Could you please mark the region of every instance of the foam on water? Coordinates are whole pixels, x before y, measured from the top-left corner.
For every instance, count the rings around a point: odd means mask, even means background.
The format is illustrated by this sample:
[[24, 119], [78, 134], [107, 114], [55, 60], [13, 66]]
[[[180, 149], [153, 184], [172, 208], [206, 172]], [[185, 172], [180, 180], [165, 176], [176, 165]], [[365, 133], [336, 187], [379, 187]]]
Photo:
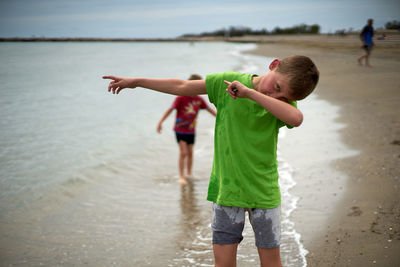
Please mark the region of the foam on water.
[[[281, 248], [282, 260], [289, 266], [307, 266], [306, 257], [308, 253], [301, 241], [301, 235], [296, 231], [294, 222], [290, 218], [292, 212], [296, 209], [299, 198], [290, 193], [290, 190], [297, 184], [293, 178], [293, 170], [290, 164], [286, 162], [279, 151], [279, 145], [278, 147], [278, 158], [279, 166], [278, 168], [280, 177], [279, 181], [281, 190], [282, 200], [282, 241]], [[279, 139], [281, 139], [285, 137], [286, 130], [281, 128]], [[297, 247], [290, 245], [294, 242]]]

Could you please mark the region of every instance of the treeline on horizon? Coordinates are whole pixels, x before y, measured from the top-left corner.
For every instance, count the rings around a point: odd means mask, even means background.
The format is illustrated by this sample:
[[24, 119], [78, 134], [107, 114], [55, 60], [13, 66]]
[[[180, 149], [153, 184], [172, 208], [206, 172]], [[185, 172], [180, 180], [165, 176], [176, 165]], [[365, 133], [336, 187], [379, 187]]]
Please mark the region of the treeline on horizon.
[[[320, 34], [320, 27], [318, 24], [308, 25], [304, 24], [300, 24], [292, 27], [285, 28], [275, 27], [271, 32], [264, 28], [260, 30], [254, 30], [249, 27], [243, 26], [231, 26], [227, 28], [220, 29], [212, 32], [205, 32], [198, 34], [185, 34], [180, 37], [234, 37], [239, 37], [247, 35], [264, 35], [287, 34]], [[400, 21], [395, 20], [385, 23], [385, 29], [392, 30], [400, 30]], [[342, 34], [346, 32], [346, 30], [337, 30], [334, 34]], [[350, 32], [354, 31], [351, 28], [349, 31]]]
[[249, 27], [241, 26], [231, 26], [227, 28], [220, 29], [212, 32], [205, 32], [198, 34], [185, 34], [181, 37], [213, 37], [217, 36], [228, 37], [239, 37], [247, 35], [263, 35], [286, 34], [319, 34], [320, 30], [320, 26], [318, 24], [308, 25], [304, 24], [300, 24], [292, 27], [284, 28], [277, 27], [270, 31], [264, 28], [260, 30], [254, 30]]
[[400, 21], [394, 20], [392, 21], [390, 21], [385, 24], [385, 28], [388, 29], [396, 30], [400, 30]]

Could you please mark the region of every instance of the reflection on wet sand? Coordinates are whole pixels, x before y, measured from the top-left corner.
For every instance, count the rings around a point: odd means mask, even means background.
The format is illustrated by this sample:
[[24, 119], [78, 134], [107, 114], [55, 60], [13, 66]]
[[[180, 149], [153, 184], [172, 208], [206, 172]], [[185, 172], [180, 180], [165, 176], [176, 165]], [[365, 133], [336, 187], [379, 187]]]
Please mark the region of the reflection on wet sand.
[[204, 206], [210, 204], [205, 201], [199, 201], [199, 192], [196, 191], [196, 187], [201, 181], [194, 178], [188, 178], [188, 185], [181, 185], [181, 196], [180, 200], [181, 216], [180, 221], [179, 219], [180, 230], [176, 238], [176, 244], [180, 251], [177, 251], [177, 257], [174, 261], [174, 266], [181, 266], [186, 264], [206, 266], [213, 266], [213, 261], [210, 223], [211, 219], [210, 215], [211, 207], [208, 209]]
[[197, 199], [196, 198], [195, 185], [195, 181], [192, 179], [188, 179], [187, 185], [181, 185], [181, 196], [180, 200], [181, 214], [180, 227], [181, 225], [181, 236], [178, 240], [178, 242], [186, 243], [188, 244], [181, 244], [180, 248], [184, 249], [196, 238], [195, 233], [196, 235], [196, 228], [201, 225], [200, 212]]

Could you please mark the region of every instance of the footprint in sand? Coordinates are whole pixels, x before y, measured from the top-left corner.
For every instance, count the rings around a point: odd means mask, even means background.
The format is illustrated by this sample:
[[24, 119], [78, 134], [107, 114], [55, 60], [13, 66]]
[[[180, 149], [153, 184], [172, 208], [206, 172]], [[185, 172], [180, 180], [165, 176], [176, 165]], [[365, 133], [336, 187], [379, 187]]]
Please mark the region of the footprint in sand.
[[351, 211], [346, 215], [348, 216], [360, 216], [362, 213], [361, 209], [358, 207], [357, 206], [353, 206], [352, 208], [351, 206]]

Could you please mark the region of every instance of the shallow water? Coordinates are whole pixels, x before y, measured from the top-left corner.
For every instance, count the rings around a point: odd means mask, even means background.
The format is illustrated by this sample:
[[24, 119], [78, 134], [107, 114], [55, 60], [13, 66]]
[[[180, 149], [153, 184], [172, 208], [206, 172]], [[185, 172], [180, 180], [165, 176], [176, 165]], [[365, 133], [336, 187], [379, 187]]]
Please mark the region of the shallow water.
[[[117, 74], [123, 76], [168, 77], [186, 78], [193, 73], [205, 74], [230, 70], [263, 74], [267, 59], [239, 53], [255, 46], [246, 44], [212, 43], [0, 43], [1, 62], [0, 69], [0, 109], [2, 116], [0, 120], [0, 210], [0, 249], [2, 265], [34, 265], [145, 266], [213, 266], [211, 243], [211, 204], [205, 200], [212, 161], [214, 118], [204, 111], [199, 116], [195, 150], [194, 177], [185, 188], [177, 183], [177, 163], [178, 149], [172, 129], [173, 119], [169, 118], [164, 124], [163, 135], [156, 134], [156, 125], [161, 116], [173, 101], [174, 97], [140, 89], [123, 91], [118, 97], [106, 92], [107, 82], [100, 79], [103, 74]], [[283, 200], [282, 209], [283, 216], [282, 255], [285, 266], [304, 266], [305, 251], [290, 220], [290, 214], [296, 207], [296, 197], [290, 194], [289, 189], [294, 186], [290, 165], [280, 158], [280, 167]], [[238, 266], [259, 266], [251, 228], [247, 222], [243, 241], [239, 248]]]

